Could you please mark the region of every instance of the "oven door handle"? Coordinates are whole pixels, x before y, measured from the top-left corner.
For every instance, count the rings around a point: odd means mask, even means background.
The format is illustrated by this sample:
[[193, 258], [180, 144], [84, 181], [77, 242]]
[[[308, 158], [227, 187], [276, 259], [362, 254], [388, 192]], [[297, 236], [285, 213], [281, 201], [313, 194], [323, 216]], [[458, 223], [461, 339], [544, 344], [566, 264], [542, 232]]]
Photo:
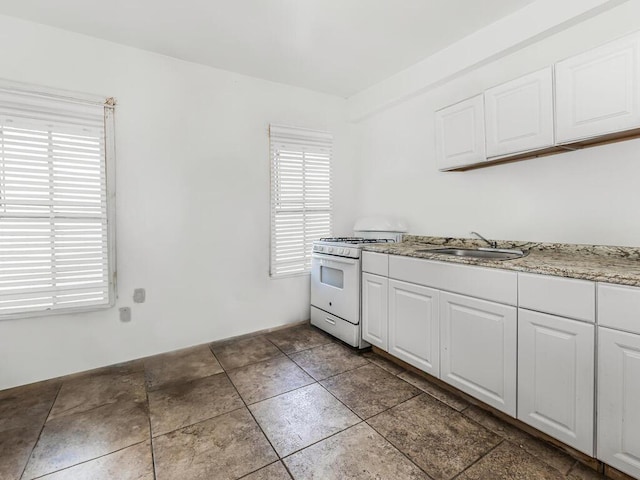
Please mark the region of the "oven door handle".
[[357, 259], [352, 259], [344, 257], [320, 254], [316, 253], [312, 253], [312, 258], [314, 259], [323, 260], [331, 262], [344, 264], [351, 265], [356, 265], [358, 261]]

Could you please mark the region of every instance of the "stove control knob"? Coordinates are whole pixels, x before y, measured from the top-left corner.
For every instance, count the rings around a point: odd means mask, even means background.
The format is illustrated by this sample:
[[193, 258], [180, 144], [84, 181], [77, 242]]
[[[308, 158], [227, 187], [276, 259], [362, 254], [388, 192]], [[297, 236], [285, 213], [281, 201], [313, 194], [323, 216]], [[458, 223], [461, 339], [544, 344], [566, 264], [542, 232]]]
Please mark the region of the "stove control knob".
[[316, 246], [315, 248], [317, 249], [315, 250], [321, 252], [324, 251], [324, 248], [321, 246]]
[[329, 253], [332, 253], [334, 249], [332, 248], [334, 247], [328, 247], [327, 250]]
[[344, 250], [343, 248], [339, 248], [337, 251], [337, 253], [341, 255], [342, 253], [343, 255]]
[[344, 249], [344, 255], [349, 255], [351, 252], [349, 249]]

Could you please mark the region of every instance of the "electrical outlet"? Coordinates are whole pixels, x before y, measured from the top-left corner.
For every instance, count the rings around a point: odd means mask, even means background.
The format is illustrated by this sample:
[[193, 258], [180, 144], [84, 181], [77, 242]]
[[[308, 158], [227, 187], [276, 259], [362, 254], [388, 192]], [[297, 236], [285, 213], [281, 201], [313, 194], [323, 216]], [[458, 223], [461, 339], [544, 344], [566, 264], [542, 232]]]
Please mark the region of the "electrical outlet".
[[134, 303], [143, 303], [145, 302], [146, 294], [145, 289], [141, 288], [138, 288], [134, 290], [134, 292], [133, 299]]
[[131, 321], [131, 311], [130, 307], [122, 307], [119, 309], [120, 317], [120, 321], [126, 323]]

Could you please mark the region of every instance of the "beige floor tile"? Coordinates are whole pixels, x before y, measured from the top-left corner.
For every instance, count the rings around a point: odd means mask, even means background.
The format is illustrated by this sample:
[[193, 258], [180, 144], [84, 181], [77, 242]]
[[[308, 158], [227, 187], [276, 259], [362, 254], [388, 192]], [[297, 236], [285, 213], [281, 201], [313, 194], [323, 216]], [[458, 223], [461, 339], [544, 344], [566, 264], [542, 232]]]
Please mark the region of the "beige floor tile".
[[514, 442], [522, 438], [525, 433], [519, 429], [503, 421], [485, 410], [473, 405], [472, 405], [462, 413], [463, 414], [497, 434], [504, 438], [508, 439]]
[[436, 480], [447, 480], [460, 473], [498, 444], [503, 439], [465, 417], [461, 414], [428, 395], [422, 394], [372, 418], [367, 421], [371, 426], [411, 459], [415, 463]]
[[398, 377], [404, 380], [458, 411], [462, 411], [469, 406], [468, 402], [462, 398], [446, 390], [418, 375], [412, 372], [407, 371], [398, 375]]
[[195, 347], [150, 357], [144, 360], [147, 386], [150, 391], [157, 389], [170, 384], [184, 382], [224, 372], [222, 368], [207, 345]]
[[153, 439], [157, 480], [215, 480], [239, 478], [277, 460], [277, 456], [246, 408], [243, 408]]
[[577, 462], [572, 468], [567, 476], [567, 480], [606, 480], [605, 476], [586, 466], [579, 462]]
[[149, 393], [149, 407], [153, 437], [162, 434], [241, 408], [244, 404], [225, 373], [223, 373], [184, 383], [176, 384]]
[[459, 476], [456, 480], [560, 480], [566, 478], [561, 473], [537, 459], [522, 449], [508, 441], [504, 442]]
[[294, 327], [285, 329], [267, 334], [266, 337], [282, 351], [287, 354], [304, 350], [332, 342], [332, 338], [327, 335], [315, 327], [308, 325]]
[[326, 378], [358, 367], [369, 363], [369, 361], [361, 355], [341, 345], [334, 343], [329, 344], [307, 350], [290, 355], [290, 358], [317, 380], [321, 380]]
[[72, 466], [147, 440], [150, 436], [147, 403], [119, 402], [102, 406], [91, 410], [57, 418], [47, 422], [27, 465], [24, 478], [29, 479]]
[[471, 406], [462, 413], [502, 437], [520, 446], [532, 455], [565, 474], [569, 471], [575, 462], [573, 458], [559, 449], [542, 440], [538, 439], [523, 431], [513, 426], [482, 409], [475, 406]]
[[20, 428], [40, 428], [44, 423], [59, 390], [60, 386], [60, 382], [54, 381], [48, 381], [14, 388], [0, 391], [0, 432]]
[[249, 406], [251, 411], [280, 456], [283, 457], [322, 439], [334, 434], [359, 422], [361, 420], [318, 384], [313, 384], [263, 401]]
[[284, 465], [279, 461], [261, 469], [245, 477], [242, 477], [242, 480], [291, 480], [291, 477], [287, 471]]
[[[518, 480], [605, 480], [604, 476], [577, 462], [565, 452], [521, 430], [440, 387], [372, 352], [361, 354], [338, 343], [314, 328], [306, 325], [251, 338], [196, 347], [0, 392], [0, 479], [5, 480], [154, 480], [153, 441], [157, 480], [244, 479], [252, 480], [353, 479]], [[153, 424], [152, 442], [148, 423]]]
[[397, 480], [429, 480], [428, 476], [399, 452], [393, 446], [366, 424], [359, 424], [318, 443], [302, 450], [283, 460], [296, 479], [315, 480], [368, 480], [372, 479]]
[[236, 368], [284, 355], [279, 349], [264, 336], [257, 336], [243, 339], [220, 343], [215, 343], [210, 346], [212, 350], [221, 364], [227, 372]]
[[364, 419], [368, 418], [411, 398], [421, 393], [419, 389], [393, 375], [374, 364], [369, 364], [335, 376], [322, 381], [321, 384], [358, 415]]
[[99, 406], [119, 401], [140, 402], [146, 402], [146, 391], [143, 371], [130, 374], [110, 373], [106, 373], [85, 376], [68, 381], [64, 381], [49, 416], [48, 421], [61, 416], [72, 414], [93, 409]]
[[314, 383], [314, 380], [292, 361], [286, 357], [278, 357], [232, 370], [228, 374], [231, 380], [246, 403], [249, 404]]
[[40, 427], [31, 427], [6, 430], [0, 432], [0, 479], [7, 480], [18, 480], [21, 476], [33, 448], [40, 433]]
[[393, 375], [398, 375], [406, 370], [397, 364], [371, 351], [363, 353], [363, 356], [369, 360], [369, 361], [386, 370]]
[[40, 480], [154, 480], [153, 465], [150, 440], [79, 465], [74, 466], [40, 478]]

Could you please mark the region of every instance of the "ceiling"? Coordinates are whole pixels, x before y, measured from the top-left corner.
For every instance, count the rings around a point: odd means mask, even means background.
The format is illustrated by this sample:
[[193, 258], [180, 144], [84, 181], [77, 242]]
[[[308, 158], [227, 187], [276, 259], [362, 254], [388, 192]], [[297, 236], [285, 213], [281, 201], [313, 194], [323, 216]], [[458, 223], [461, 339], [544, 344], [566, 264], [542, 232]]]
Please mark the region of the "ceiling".
[[452, 43], [535, 1], [531, 0], [184, 0], [177, 2], [162, 0], [0, 0], [0, 13], [33, 21], [194, 62], [269, 80], [348, 97], [416, 63]]

